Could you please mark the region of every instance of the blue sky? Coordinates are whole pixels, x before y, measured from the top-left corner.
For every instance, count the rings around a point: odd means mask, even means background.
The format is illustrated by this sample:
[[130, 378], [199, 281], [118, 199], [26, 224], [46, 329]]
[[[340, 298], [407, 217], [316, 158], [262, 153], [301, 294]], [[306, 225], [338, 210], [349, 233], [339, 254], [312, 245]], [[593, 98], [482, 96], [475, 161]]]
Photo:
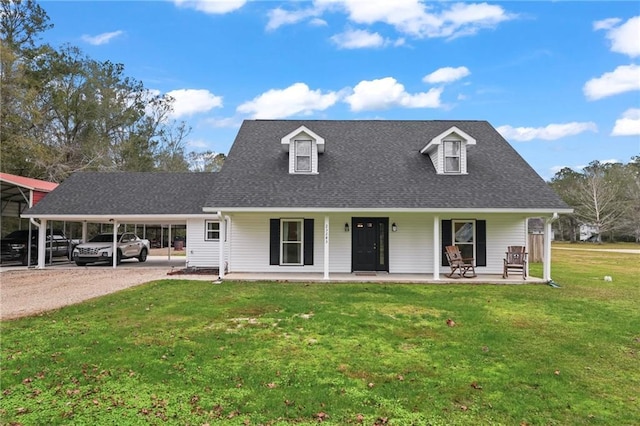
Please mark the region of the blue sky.
[[253, 1], [238, 0], [176, 1], [42, 1], [54, 27], [44, 34], [43, 40], [56, 46], [68, 43], [80, 47], [90, 58], [123, 63], [127, 75], [142, 81], [147, 88], [172, 95], [176, 100], [174, 118], [187, 122], [193, 129], [188, 142], [188, 150], [227, 153], [243, 118], [322, 119], [469, 119], [490, 121], [545, 180], [565, 165], [579, 170], [593, 160], [626, 162], [640, 154], [640, 3], [633, 1], [585, 2], [425, 2], [417, 0], [377, 0]]

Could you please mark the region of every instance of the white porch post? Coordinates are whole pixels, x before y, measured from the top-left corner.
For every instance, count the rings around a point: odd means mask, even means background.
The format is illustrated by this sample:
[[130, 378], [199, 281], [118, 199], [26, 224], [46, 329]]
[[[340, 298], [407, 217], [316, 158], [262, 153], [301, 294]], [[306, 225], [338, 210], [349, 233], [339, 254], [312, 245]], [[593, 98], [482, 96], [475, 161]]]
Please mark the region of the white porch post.
[[440, 244], [441, 246], [440, 237], [440, 221], [439, 216], [435, 215], [433, 221], [433, 280], [440, 280], [440, 275], [439, 271], [440, 267], [440, 257], [441, 253]]
[[38, 230], [38, 239], [37, 262], [37, 269], [44, 269], [45, 267], [46, 240], [47, 228], [47, 219], [41, 219], [40, 226]]
[[117, 220], [113, 220], [113, 227], [112, 258], [112, 267], [115, 269], [117, 265], [117, 238], [118, 224]]
[[224, 240], [225, 230], [225, 221], [222, 212], [218, 212], [219, 224], [219, 257], [218, 261], [219, 265], [219, 279], [223, 279], [225, 274], [225, 257], [224, 248], [225, 244]]
[[81, 237], [82, 243], [83, 243], [87, 242], [88, 226], [87, 222], [83, 220], [82, 225]]
[[171, 237], [172, 239], [171, 232], [171, 224], [169, 224], [168, 227], [168, 259], [170, 262], [171, 258], [171, 247], [172, 249], [171, 242], [172, 244]]
[[544, 239], [543, 262], [543, 279], [546, 281], [551, 281], [551, 233], [552, 231], [551, 226], [553, 218], [545, 219]]
[[[523, 220], [525, 221], [524, 226], [525, 253], [530, 257], [531, 253], [530, 254], [529, 235], [529, 226], [528, 228], [529, 218], [527, 217]], [[527, 261], [526, 264], [526, 276], [530, 276], [529, 271], [529, 261]]]
[[324, 221], [324, 270], [323, 279], [329, 280], [329, 256], [330, 252], [329, 241], [329, 237], [330, 225], [329, 216], [325, 214]]

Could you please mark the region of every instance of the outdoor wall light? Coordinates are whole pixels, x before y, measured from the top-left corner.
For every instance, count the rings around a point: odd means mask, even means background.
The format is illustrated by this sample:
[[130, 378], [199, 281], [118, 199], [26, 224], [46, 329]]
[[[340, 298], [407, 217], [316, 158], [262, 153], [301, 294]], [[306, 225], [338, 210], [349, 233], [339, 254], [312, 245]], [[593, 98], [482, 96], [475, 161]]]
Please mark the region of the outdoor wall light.
[[347, 223], [345, 223], [344, 227], [344, 231], [347, 232], [349, 232], [349, 224]]
[[396, 232], [397, 230], [397, 226], [395, 222], [391, 224], [393, 225], [391, 226], [392, 232]]

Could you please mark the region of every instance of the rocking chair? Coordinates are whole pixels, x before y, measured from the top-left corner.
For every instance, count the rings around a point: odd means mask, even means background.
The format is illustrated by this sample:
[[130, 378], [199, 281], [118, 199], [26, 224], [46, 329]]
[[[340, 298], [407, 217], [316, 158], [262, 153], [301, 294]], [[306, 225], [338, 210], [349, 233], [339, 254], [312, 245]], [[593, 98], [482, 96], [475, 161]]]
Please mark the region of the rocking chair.
[[507, 249], [506, 256], [504, 260], [503, 273], [503, 278], [507, 278], [509, 271], [518, 271], [522, 273], [523, 279], [527, 280], [526, 279], [527, 273], [527, 254], [525, 251], [525, 247], [521, 246], [509, 246]]
[[476, 277], [473, 258], [463, 258], [458, 246], [446, 246], [446, 255], [451, 271], [450, 273], [444, 275], [450, 278], [464, 278], [462, 277], [471, 278]]

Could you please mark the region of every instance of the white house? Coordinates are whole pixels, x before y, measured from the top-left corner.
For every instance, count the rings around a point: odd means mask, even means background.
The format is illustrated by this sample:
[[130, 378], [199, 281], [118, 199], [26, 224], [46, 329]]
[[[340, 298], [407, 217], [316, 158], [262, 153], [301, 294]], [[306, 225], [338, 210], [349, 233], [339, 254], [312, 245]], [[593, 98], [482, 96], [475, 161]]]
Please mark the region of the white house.
[[[243, 123], [220, 173], [208, 174], [126, 173], [77, 173], [67, 180], [24, 216], [47, 220], [113, 220], [131, 223], [187, 223], [187, 261], [190, 266], [219, 266], [221, 274], [242, 272], [321, 273], [324, 279], [331, 279], [331, 274], [381, 270], [390, 274], [422, 274], [435, 281], [449, 269], [442, 251], [446, 245], [457, 245], [466, 256], [475, 258], [478, 274], [501, 274], [506, 246], [527, 244], [527, 218], [544, 217], [546, 234], [551, 234], [551, 219], [571, 210], [487, 121], [287, 120], [248, 120]], [[550, 238], [546, 239], [544, 279], [550, 279]]]

